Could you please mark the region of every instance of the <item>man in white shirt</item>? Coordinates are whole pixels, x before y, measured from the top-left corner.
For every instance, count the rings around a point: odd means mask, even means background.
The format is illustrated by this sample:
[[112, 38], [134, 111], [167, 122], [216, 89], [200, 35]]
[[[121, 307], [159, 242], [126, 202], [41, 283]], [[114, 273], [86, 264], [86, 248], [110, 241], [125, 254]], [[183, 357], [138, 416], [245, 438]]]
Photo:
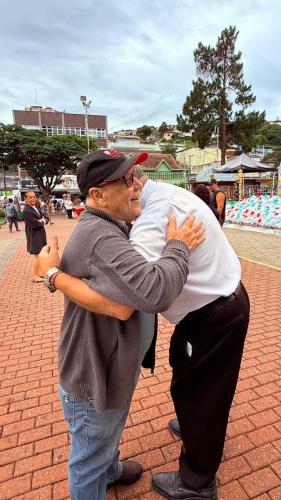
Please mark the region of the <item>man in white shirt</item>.
[[66, 195], [68, 196], [64, 196], [63, 201], [63, 202], [68, 219], [72, 219], [72, 213], [73, 203], [70, 195]]
[[173, 369], [171, 392], [178, 419], [170, 421], [170, 429], [182, 437], [183, 443], [178, 472], [155, 474], [153, 478], [154, 488], [165, 497], [172, 498], [216, 498], [215, 475], [221, 461], [229, 412], [236, 386], [249, 319], [249, 299], [241, 280], [240, 262], [210, 208], [191, 192], [165, 183], [158, 183], [142, 178], [144, 185], [141, 195], [142, 213], [135, 223], [130, 234], [130, 241], [139, 252], [150, 262], [158, 259], [165, 245], [165, 233], [169, 214], [175, 214], [178, 226], [188, 216], [193, 214], [205, 224], [205, 240], [190, 256], [188, 278], [181, 293], [168, 310], [162, 313], [165, 318], [177, 325], [173, 334], [170, 347], [170, 364]]
[[[221, 460], [229, 412], [236, 386], [249, 318], [249, 302], [247, 294], [240, 280], [241, 274], [239, 261], [214, 215], [206, 204], [192, 193], [168, 184], [154, 182], [141, 177], [144, 187], [141, 194], [142, 212], [132, 229], [130, 239], [135, 248], [150, 261], [156, 260], [160, 257], [166, 242], [165, 236], [168, 216], [175, 214], [178, 226], [192, 213], [205, 224], [205, 241], [190, 255], [188, 279], [180, 295], [173, 304], [163, 315], [171, 322], [177, 324], [171, 340], [170, 355], [170, 363], [173, 369], [171, 392], [179, 423], [179, 429], [176, 421], [171, 422], [170, 428], [181, 433], [183, 443], [178, 472], [155, 474], [153, 480], [154, 488], [165, 497], [178, 499], [203, 498], [215, 500], [217, 498], [215, 476]], [[118, 301], [114, 291], [110, 289], [108, 298]], [[88, 305], [92, 293], [89, 289], [86, 295]], [[56, 287], [67, 293], [67, 290], [56, 283]], [[131, 306], [129, 299], [125, 306]], [[100, 292], [98, 282], [96, 290]], [[149, 325], [149, 319], [143, 323]]]

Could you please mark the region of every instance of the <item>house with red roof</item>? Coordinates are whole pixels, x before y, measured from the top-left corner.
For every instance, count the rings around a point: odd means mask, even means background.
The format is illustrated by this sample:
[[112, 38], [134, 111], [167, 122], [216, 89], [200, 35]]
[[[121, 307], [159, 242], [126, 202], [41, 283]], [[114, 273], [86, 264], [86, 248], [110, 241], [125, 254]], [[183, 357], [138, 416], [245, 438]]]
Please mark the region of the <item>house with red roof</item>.
[[148, 152], [148, 158], [144, 164], [143, 169], [145, 173], [150, 179], [157, 180], [179, 185], [181, 186], [185, 186], [185, 172], [182, 166], [181, 167], [171, 154]]

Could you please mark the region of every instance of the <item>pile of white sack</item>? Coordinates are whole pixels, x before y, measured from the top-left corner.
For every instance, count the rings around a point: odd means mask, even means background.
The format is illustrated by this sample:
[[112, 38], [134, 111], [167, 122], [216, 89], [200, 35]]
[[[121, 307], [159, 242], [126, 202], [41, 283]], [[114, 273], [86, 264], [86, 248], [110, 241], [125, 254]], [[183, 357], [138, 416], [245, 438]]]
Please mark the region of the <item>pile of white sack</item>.
[[281, 229], [281, 199], [279, 196], [266, 194], [267, 195], [254, 195], [248, 198], [246, 198], [240, 201], [227, 203], [226, 210], [226, 222], [237, 224], [260, 227], [262, 228]]

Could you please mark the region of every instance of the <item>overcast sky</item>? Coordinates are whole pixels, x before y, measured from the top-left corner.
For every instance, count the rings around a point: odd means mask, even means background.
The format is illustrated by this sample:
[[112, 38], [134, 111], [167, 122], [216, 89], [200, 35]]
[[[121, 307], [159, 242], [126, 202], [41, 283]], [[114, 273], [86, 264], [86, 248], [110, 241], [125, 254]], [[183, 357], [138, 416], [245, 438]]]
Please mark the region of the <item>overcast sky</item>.
[[257, 99], [252, 109], [266, 111], [267, 119], [281, 118], [281, 0], [24, 0], [1, 0], [0, 33], [1, 68], [0, 73], [0, 122], [12, 123], [12, 109], [21, 109], [34, 104], [52, 107], [58, 110], [77, 113], [81, 112], [80, 95], [85, 95], [92, 100], [91, 113], [108, 115], [109, 131], [137, 127], [145, 124], [158, 126], [164, 121], [174, 124], [195, 77], [193, 53], [199, 42], [215, 45], [218, 36], [225, 27], [235, 24], [239, 32], [237, 49], [241, 50], [246, 84], [251, 84]]

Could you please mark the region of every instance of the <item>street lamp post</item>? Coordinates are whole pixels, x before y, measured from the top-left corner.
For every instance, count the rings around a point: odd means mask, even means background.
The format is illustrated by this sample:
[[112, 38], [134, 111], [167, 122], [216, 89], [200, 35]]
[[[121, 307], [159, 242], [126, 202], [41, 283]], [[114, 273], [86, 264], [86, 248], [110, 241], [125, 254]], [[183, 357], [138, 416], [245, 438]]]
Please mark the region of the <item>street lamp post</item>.
[[80, 100], [85, 110], [85, 124], [87, 141], [87, 145], [88, 153], [90, 152], [89, 138], [88, 123], [88, 110], [90, 109], [91, 101], [90, 99], [87, 103], [87, 99], [86, 96], [80, 96]]

